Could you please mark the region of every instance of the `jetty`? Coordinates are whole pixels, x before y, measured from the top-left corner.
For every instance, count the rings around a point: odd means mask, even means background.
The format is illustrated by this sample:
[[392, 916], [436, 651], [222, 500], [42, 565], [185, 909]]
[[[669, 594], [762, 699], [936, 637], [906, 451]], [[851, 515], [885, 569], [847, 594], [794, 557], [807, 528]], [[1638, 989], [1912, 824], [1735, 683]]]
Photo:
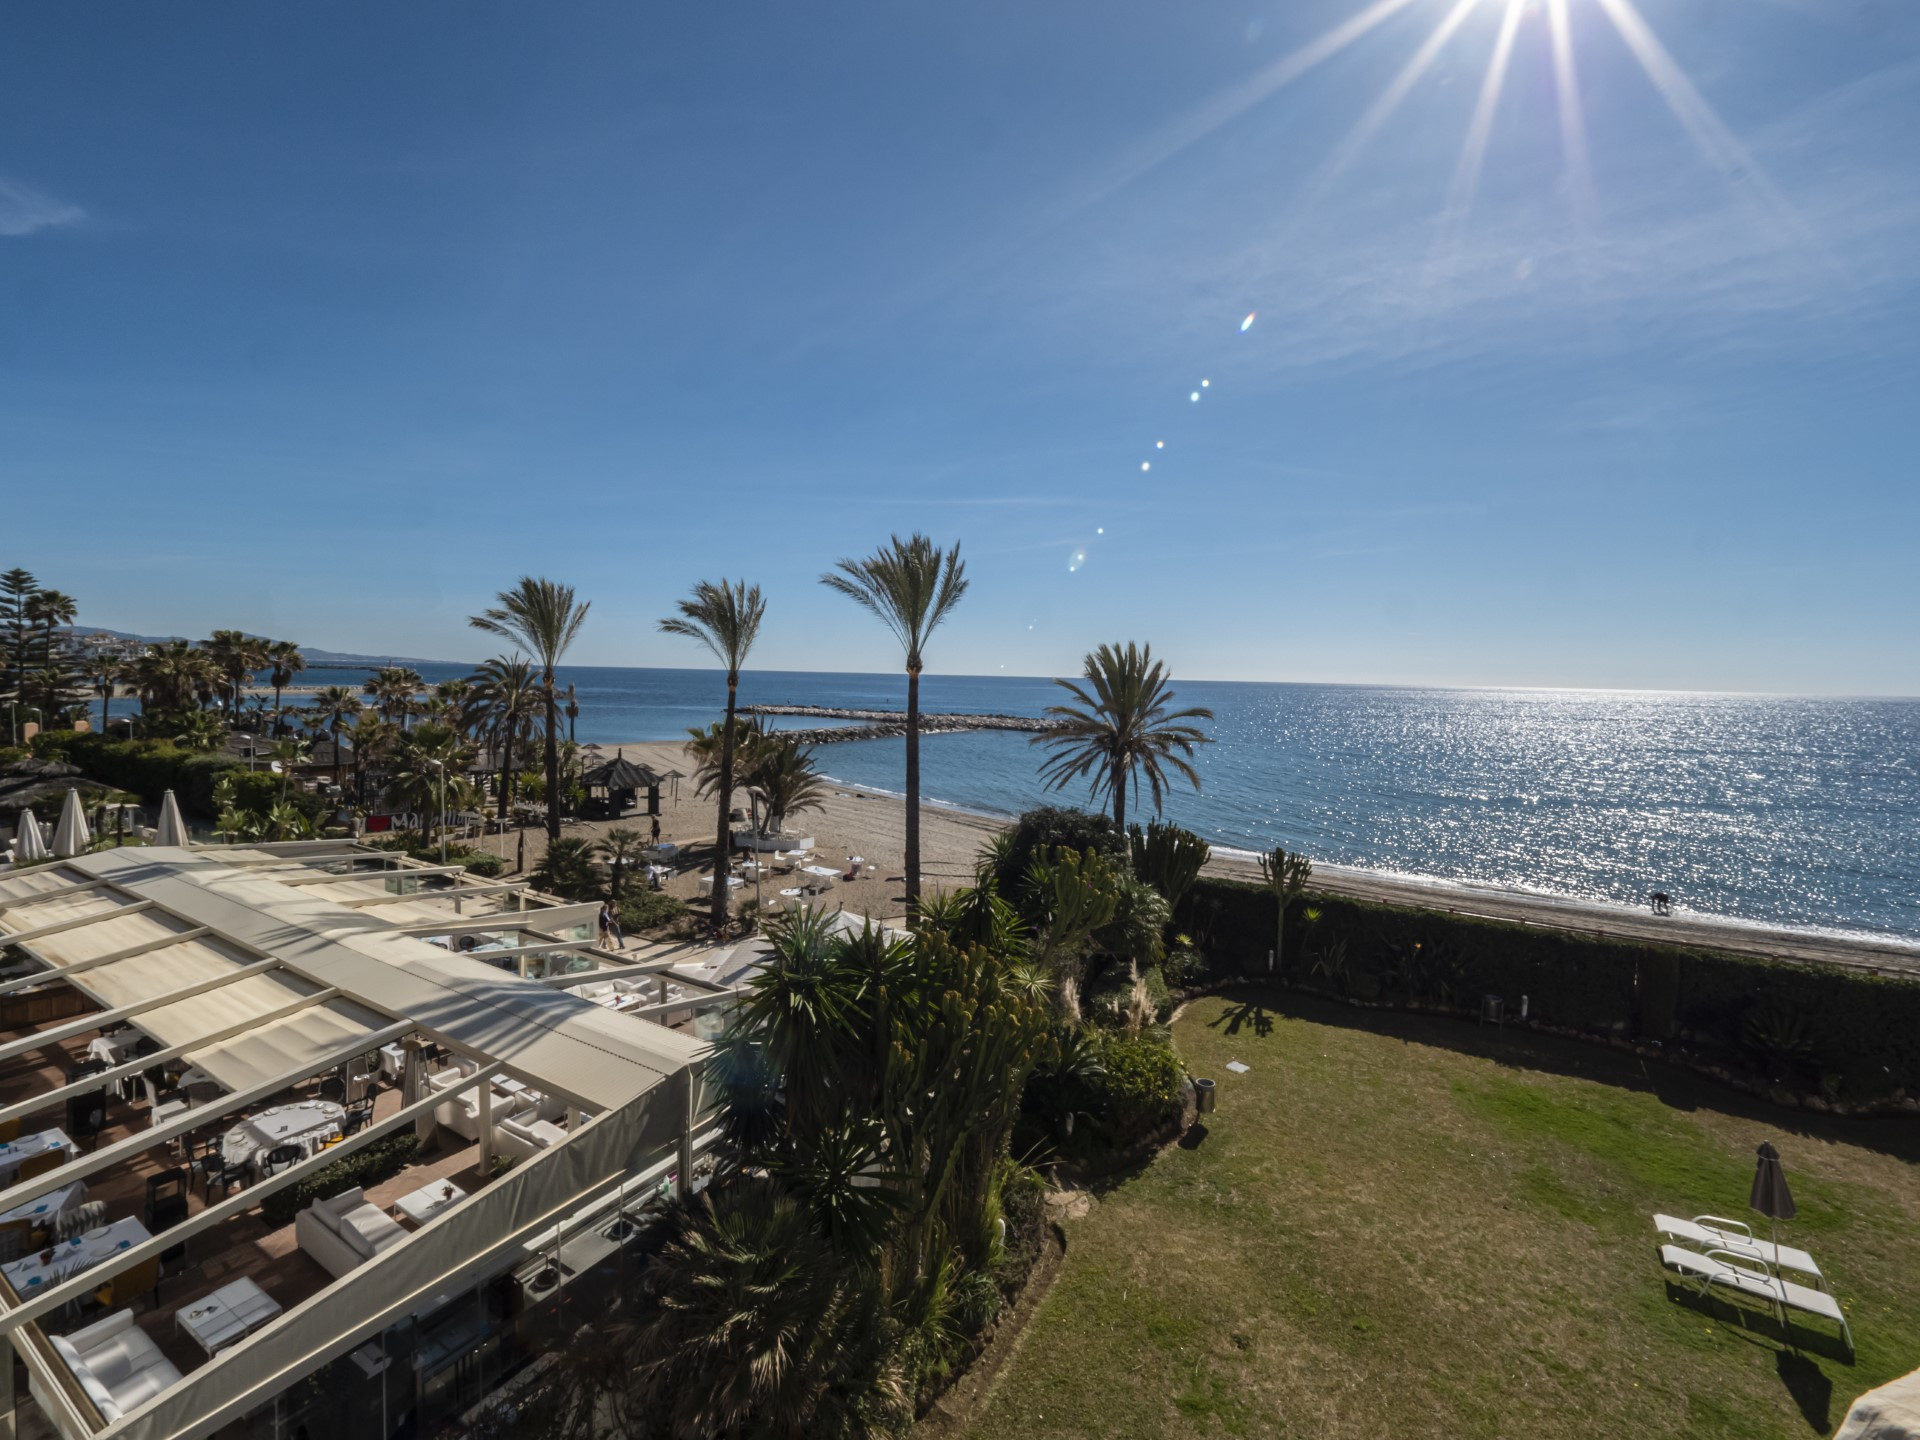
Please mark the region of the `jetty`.
[[[810, 745], [904, 736], [907, 727], [904, 710], [839, 708], [818, 706], [757, 704], [741, 707], [748, 716], [780, 716], [810, 718], [839, 722], [817, 728], [781, 732], [782, 736]], [[1024, 733], [1045, 733], [1057, 728], [1059, 722], [1024, 716], [969, 712], [953, 713], [923, 712], [918, 719], [922, 735], [979, 731], [1000, 731]]]

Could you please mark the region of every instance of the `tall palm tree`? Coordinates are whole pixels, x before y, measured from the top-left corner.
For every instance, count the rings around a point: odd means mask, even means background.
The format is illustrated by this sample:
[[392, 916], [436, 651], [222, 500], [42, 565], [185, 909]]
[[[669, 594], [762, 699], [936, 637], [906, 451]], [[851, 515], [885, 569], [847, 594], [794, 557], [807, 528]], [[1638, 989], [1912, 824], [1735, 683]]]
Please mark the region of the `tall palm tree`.
[[77, 616], [77, 603], [71, 596], [56, 590], [40, 590], [26, 602], [28, 618], [40, 627], [39, 648], [39, 661], [43, 668], [55, 668], [55, 630], [62, 625], [71, 625]]
[[540, 691], [532, 675], [531, 663], [523, 657], [501, 657], [489, 659], [479, 666], [469, 681], [463, 716], [468, 729], [492, 749], [497, 761], [499, 818], [504, 826], [509, 814], [516, 747], [531, 748], [540, 701]]
[[279, 730], [282, 714], [282, 692], [287, 685], [291, 684], [295, 676], [305, 670], [307, 662], [298, 645], [290, 641], [271, 641], [265, 647], [266, 662], [270, 668], [270, 681], [274, 690], [274, 729]]
[[471, 808], [472, 788], [464, 775], [473, 755], [463, 736], [449, 726], [425, 721], [402, 736], [395, 748], [394, 768], [387, 778], [385, 794], [396, 809], [411, 809], [420, 820], [419, 832], [422, 845], [430, 842], [429, 816], [438, 816], [442, 810], [453, 811]]
[[758, 796], [764, 808], [766, 829], [771, 833], [780, 834], [787, 818], [801, 812], [820, 808], [826, 798], [827, 786], [820, 777], [810, 748], [803, 747], [796, 739], [775, 733], [767, 735], [757, 748], [750, 765], [744, 767], [742, 778], [750, 790]]
[[346, 720], [361, 713], [364, 708], [360, 699], [347, 687], [335, 685], [322, 688], [314, 697], [312, 712], [324, 726], [332, 741], [334, 769], [334, 785], [338, 788], [341, 783], [341, 731]]
[[764, 617], [765, 605], [759, 586], [723, 580], [717, 585], [703, 581], [696, 585], [690, 598], [679, 602], [680, 615], [659, 621], [662, 632], [698, 641], [719, 659], [726, 672], [727, 695], [718, 788], [718, 814], [710, 918], [716, 929], [724, 925], [727, 914], [727, 869], [729, 850], [735, 728], [739, 676]]
[[1196, 746], [1212, 739], [1189, 721], [1213, 719], [1212, 711], [1203, 707], [1169, 710], [1173, 696], [1163, 664], [1152, 659], [1150, 648], [1129, 642], [1122, 648], [1104, 644], [1084, 658], [1083, 685], [1067, 680], [1056, 680], [1079, 703], [1046, 707], [1045, 715], [1057, 725], [1031, 740], [1056, 752], [1041, 767], [1040, 776], [1049, 788], [1061, 788], [1074, 779], [1089, 777], [1092, 797], [1110, 796], [1115, 827], [1124, 834], [1129, 785], [1137, 795], [1140, 774], [1145, 774], [1156, 813], [1160, 811], [1168, 784], [1166, 769], [1171, 768], [1198, 790], [1201, 782], [1189, 760]]
[[215, 712], [204, 710], [193, 710], [182, 713], [178, 718], [179, 729], [172, 737], [174, 744], [184, 749], [207, 752], [220, 748], [226, 737], [226, 730]]
[[373, 709], [363, 708], [355, 718], [352, 734], [353, 746], [352, 754], [356, 797], [359, 803], [366, 802], [368, 772], [375, 764], [385, 764], [398, 743], [402, 733], [397, 726]]
[[418, 696], [425, 683], [418, 672], [410, 668], [388, 666], [373, 672], [363, 684], [363, 693], [372, 699], [385, 718], [396, 723], [405, 731], [412, 716], [418, 712]]
[[628, 870], [638, 862], [648, 843], [646, 838], [640, 832], [622, 827], [609, 828], [605, 836], [594, 844], [593, 852], [608, 862], [610, 872], [608, 890], [609, 897], [617, 908], [624, 897], [625, 886]]
[[231, 722], [238, 724], [241, 689], [251, 680], [253, 673], [266, 663], [266, 641], [237, 630], [215, 630], [203, 646], [225, 684]]
[[514, 589], [498, 593], [498, 605], [470, 618], [470, 626], [518, 644], [540, 665], [545, 725], [545, 762], [548, 843], [559, 840], [561, 829], [556, 673], [558, 664], [579, 633], [590, 608], [590, 602], [576, 601], [574, 588], [544, 578], [522, 577]]
[[889, 545], [864, 560], [839, 560], [836, 573], [823, 574], [821, 583], [850, 598], [881, 620], [903, 645], [907, 678], [905, 884], [908, 906], [918, 904], [921, 875], [920, 830], [919, 691], [926, 641], [964, 596], [967, 586], [958, 545], [944, 552], [918, 532], [904, 543], [896, 534]]
[[280, 768], [279, 800], [284, 803], [294, 767], [306, 761], [310, 757], [306, 743], [295, 735], [275, 739], [271, 744], [268, 752], [270, 760], [277, 763]]
[[183, 641], [172, 641], [153, 648], [133, 666], [133, 681], [145, 713], [173, 714], [196, 708], [209, 702], [221, 684], [219, 672], [210, 654]]

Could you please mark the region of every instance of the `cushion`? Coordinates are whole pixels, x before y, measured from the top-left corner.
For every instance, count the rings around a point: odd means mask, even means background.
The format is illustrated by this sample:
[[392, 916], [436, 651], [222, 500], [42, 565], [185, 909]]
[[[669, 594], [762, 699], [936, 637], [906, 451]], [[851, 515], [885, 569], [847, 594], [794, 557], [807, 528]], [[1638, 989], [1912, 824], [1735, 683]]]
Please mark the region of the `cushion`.
[[398, 1229], [394, 1221], [373, 1204], [364, 1204], [340, 1217], [339, 1234], [357, 1254], [370, 1258], [384, 1248], [382, 1241], [390, 1244], [389, 1233]]
[[311, 1207], [312, 1212], [325, 1228], [336, 1233], [343, 1233], [341, 1220], [342, 1216], [365, 1204], [362, 1187], [354, 1187], [336, 1196], [316, 1203]]

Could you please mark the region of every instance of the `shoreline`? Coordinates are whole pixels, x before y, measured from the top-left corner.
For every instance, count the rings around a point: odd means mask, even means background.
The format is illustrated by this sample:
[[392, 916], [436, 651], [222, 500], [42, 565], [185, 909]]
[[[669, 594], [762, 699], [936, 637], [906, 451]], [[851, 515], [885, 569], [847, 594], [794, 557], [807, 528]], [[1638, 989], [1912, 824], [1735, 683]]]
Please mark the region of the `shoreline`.
[[[1315, 861], [1312, 888], [1330, 895], [1620, 939], [1703, 948], [1774, 959], [1920, 974], [1920, 942], [1865, 932], [1839, 934], [1760, 921], [1685, 912], [1664, 916], [1605, 902], [1550, 895], [1464, 880], [1403, 875]], [[905, 799], [898, 792], [840, 781], [822, 773], [830, 793], [821, 808], [796, 818], [788, 828], [816, 836], [816, 850], [831, 862], [857, 853], [875, 862], [869, 873], [830, 892], [836, 901], [880, 919], [899, 917], [905, 906], [897, 881], [904, 862]], [[971, 883], [974, 857], [987, 838], [1017, 818], [925, 798], [922, 805], [922, 875], [928, 889]], [[694, 801], [688, 786], [673, 810], [673, 829], [710, 844], [715, 816], [705, 801]], [[1204, 874], [1259, 883], [1258, 858], [1242, 849], [1216, 846]], [[602, 741], [602, 746], [640, 752], [661, 768], [686, 768], [681, 741]]]

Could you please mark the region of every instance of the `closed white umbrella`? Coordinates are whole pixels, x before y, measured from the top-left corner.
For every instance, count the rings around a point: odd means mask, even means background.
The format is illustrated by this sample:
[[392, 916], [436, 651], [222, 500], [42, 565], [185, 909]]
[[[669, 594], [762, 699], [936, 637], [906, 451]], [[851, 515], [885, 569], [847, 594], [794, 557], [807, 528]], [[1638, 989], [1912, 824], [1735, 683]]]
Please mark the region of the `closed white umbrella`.
[[30, 808], [21, 811], [17, 822], [14, 847], [14, 859], [20, 862], [37, 861], [49, 858], [49, 854], [36, 818]]
[[77, 787], [69, 787], [61, 814], [53, 838], [53, 854], [65, 858], [84, 854], [90, 847], [92, 839], [83, 811]]
[[187, 847], [191, 842], [174, 793], [169, 790], [164, 793], [154, 844], [158, 846], [169, 847]]

